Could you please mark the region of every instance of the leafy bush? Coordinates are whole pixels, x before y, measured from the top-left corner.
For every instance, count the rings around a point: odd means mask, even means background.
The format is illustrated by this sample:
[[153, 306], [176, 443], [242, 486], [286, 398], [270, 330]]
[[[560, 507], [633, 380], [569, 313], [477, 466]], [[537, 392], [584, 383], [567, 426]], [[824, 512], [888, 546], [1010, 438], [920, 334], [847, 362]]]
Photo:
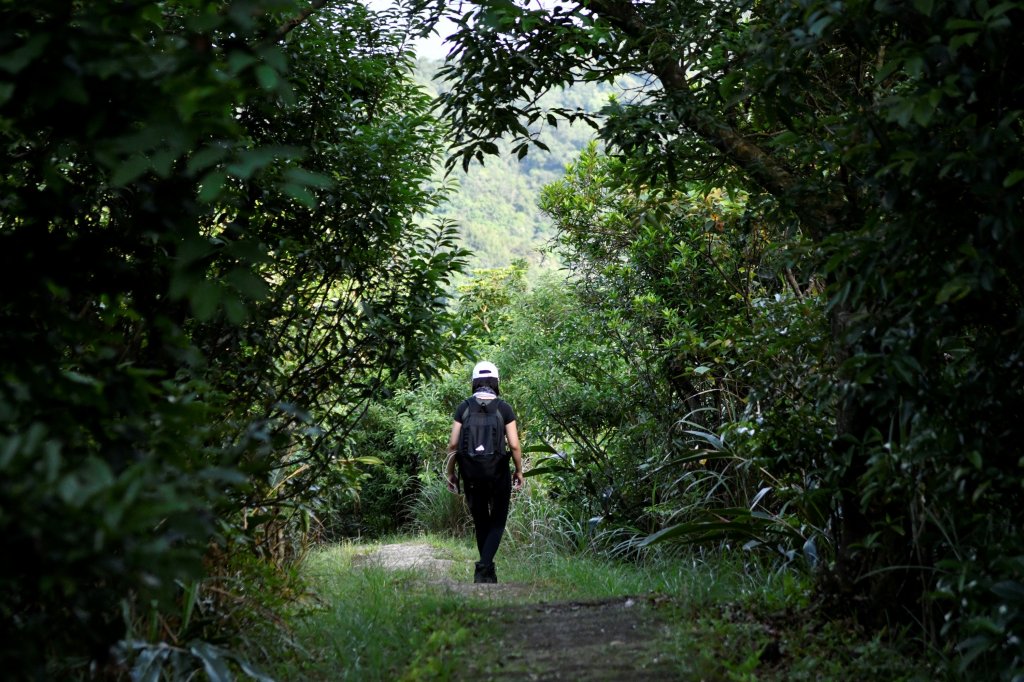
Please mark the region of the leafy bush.
[[[112, 663], [111, 649], [136, 619], [180, 613], [215, 551], [253, 551], [281, 563], [302, 552], [320, 490], [328, 484], [353, 493], [363, 467], [348, 438], [369, 398], [400, 377], [430, 375], [433, 359], [457, 353], [442, 295], [463, 263], [452, 226], [420, 219], [441, 198], [430, 186], [441, 133], [425, 96], [410, 84], [399, 15], [373, 15], [358, 3], [326, 9], [290, 2], [198, 3], [173, 1], [125, 4], [42, 2], [0, 9], [0, 133], [7, 151], [0, 160], [0, 277], [6, 294], [0, 306], [0, 335], [5, 351], [0, 370], [0, 527], [12, 557], [0, 570], [0, 632], [6, 642], [0, 661], [9, 677], [81, 677]], [[156, 640], [128, 648], [151, 661], [170, 661], [166, 629], [135, 631]], [[211, 644], [168, 642], [185, 659], [219, 657]]]

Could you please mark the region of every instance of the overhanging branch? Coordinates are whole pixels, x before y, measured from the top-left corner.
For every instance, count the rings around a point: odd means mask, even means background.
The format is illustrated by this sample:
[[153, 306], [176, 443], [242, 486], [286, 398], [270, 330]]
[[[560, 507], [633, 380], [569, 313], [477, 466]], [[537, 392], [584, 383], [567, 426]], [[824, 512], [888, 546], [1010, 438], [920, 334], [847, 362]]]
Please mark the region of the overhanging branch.
[[[623, 32], [640, 51], [651, 55], [651, 71], [661, 82], [666, 93], [683, 104], [680, 114], [685, 125], [706, 142], [718, 150], [765, 190], [777, 198], [792, 197], [803, 181], [769, 152], [743, 135], [721, 117], [714, 116], [693, 101], [684, 67], [677, 61], [655, 47], [657, 32], [647, 24], [628, 0], [591, 0], [588, 6], [590, 10]], [[828, 196], [823, 200], [794, 202], [793, 210], [799, 216], [807, 234], [817, 241], [840, 222], [839, 215], [843, 205], [842, 198]]]
[[313, 0], [307, 8], [299, 13], [297, 16], [289, 20], [277, 28], [274, 35], [278, 39], [282, 38], [295, 28], [301, 24], [312, 14], [320, 9], [327, 4], [328, 0]]

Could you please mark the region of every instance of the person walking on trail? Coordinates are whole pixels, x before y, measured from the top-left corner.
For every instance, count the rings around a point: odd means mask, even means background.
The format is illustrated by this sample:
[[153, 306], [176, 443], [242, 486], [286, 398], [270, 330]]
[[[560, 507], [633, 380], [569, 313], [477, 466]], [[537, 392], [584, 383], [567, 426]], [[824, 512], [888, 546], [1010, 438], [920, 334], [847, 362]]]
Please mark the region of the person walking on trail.
[[[475, 564], [474, 583], [497, 583], [494, 561], [505, 527], [513, 488], [518, 491], [524, 484], [521, 450], [516, 424], [516, 416], [511, 406], [500, 398], [498, 369], [493, 363], [484, 361], [476, 364], [472, 373], [472, 396], [463, 401], [455, 410], [448, 447], [446, 470], [448, 490], [458, 494], [460, 478], [464, 487], [466, 499], [473, 519], [480, 560]], [[511, 458], [515, 470], [510, 475], [508, 463]]]

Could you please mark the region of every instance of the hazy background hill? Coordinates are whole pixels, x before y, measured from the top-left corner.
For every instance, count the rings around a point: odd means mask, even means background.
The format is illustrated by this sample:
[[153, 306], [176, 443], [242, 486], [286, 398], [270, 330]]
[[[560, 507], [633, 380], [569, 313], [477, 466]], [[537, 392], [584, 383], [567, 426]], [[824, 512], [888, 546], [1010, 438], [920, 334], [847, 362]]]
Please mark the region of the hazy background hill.
[[[485, 166], [474, 163], [465, 173], [460, 166], [448, 177], [457, 187], [448, 204], [436, 213], [448, 217], [460, 226], [466, 248], [473, 252], [472, 268], [504, 267], [516, 259], [526, 259], [534, 273], [559, 266], [552, 256], [540, 253], [553, 235], [552, 222], [536, 207], [541, 188], [562, 176], [565, 168], [595, 136], [595, 131], [583, 122], [573, 125], [561, 124], [556, 128], [546, 126], [540, 139], [551, 148], [547, 153], [532, 147], [527, 157], [520, 161], [507, 154], [507, 145], [501, 145], [502, 155], [485, 157]], [[619, 90], [607, 84], [588, 83], [548, 94], [545, 98], [551, 105], [596, 112]], [[441, 62], [421, 59], [417, 65], [416, 78], [435, 96], [443, 85], [431, 79]]]

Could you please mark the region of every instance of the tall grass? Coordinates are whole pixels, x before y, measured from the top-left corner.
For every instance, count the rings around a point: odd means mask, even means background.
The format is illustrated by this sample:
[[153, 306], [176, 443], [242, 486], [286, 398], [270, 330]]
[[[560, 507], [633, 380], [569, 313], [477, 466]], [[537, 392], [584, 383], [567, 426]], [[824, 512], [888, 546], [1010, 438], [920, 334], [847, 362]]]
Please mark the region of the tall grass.
[[410, 505], [409, 513], [412, 520], [411, 531], [451, 538], [465, 536], [472, 530], [472, 520], [462, 495], [455, 495], [449, 492], [443, 479], [439, 476], [433, 476], [422, 486]]
[[537, 556], [557, 556], [576, 553], [586, 548], [586, 524], [575, 519], [560, 505], [545, 494], [543, 486], [532, 480], [521, 490], [513, 493], [503, 546], [521, 553], [527, 552]]
[[419, 649], [426, 645], [435, 630], [444, 630], [447, 621], [456, 622], [464, 601], [460, 596], [425, 589], [416, 570], [390, 570], [370, 564], [354, 566], [353, 557], [372, 548], [347, 544], [325, 547], [311, 553], [303, 565], [303, 574], [313, 587], [318, 602], [294, 618], [297, 639], [304, 643], [306, 654], [301, 660], [283, 662], [275, 672], [278, 680], [397, 680]]

